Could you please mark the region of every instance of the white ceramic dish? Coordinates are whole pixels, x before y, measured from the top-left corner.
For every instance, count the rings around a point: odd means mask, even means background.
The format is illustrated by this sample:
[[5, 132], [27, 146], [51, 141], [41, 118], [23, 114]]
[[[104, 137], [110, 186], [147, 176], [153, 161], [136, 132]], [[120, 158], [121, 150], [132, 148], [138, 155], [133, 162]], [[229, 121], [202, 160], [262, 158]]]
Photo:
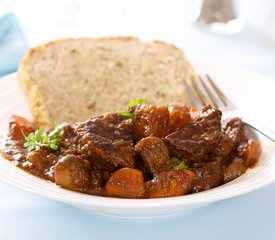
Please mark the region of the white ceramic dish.
[[[132, 218], [142, 218], [157, 217], [169, 215], [186, 213], [199, 207], [207, 205], [223, 199], [231, 198], [260, 188], [274, 181], [275, 179], [275, 145], [266, 138], [258, 136], [262, 143], [263, 151], [259, 162], [255, 168], [249, 170], [240, 177], [229, 183], [213, 189], [200, 193], [178, 197], [158, 199], [123, 199], [100, 197], [88, 195], [66, 190], [58, 187], [51, 183], [33, 176], [15, 167], [8, 161], [4, 159], [0, 159], [0, 181], [4, 182], [18, 188], [53, 199], [60, 201], [96, 214]], [[244, 71], [233, 69], [227, 69], [204, 63], [195, 64], [197, 70], [209, 73], [215, 79], [217, 83], [235, 103], [243, 109], [245, 113], [267, 124], [271, 124], [271, 120], [274, 116], [272, 112], [268, 110], [275, 104], [275, 97], [272, 90], [275, 90], [275, 81], [267, 78]], [[16, 81], [16, 75], [12, 74], [0, 80], [0, 133], [7, 131], [8, 121], [11, 114], [17, 114], [32, 119], [28, 106], [26, 97]], [[257, 93], [259, 88], [261, 88], [261, 94]], [[249, 85], [249, 91], [246, 89]], [[257, 99], [253, 97], [257, 95]]]

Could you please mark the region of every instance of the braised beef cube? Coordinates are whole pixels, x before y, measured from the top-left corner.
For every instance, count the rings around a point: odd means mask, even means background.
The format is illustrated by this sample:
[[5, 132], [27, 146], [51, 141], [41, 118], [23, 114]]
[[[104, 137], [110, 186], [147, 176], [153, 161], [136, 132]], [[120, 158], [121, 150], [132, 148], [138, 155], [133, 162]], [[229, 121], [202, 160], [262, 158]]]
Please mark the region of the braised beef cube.
[[227, 166], [225, 168], [223, 172], [223, 182], [226, 183], [233, 180], [243, 174], [247, 169], [247, 167], [245, 165], [243, 160], [235, 156], [231, 163]]
[[169, 152], [164, 142], [160, 139], [156, 137], [147, 137], [142, 139], [135, 145], [135, 149], [136, 151], [142, 158], [144, 165], [152, 175], [166, 170], [170, 163]]
[[84, 191], [88, 189], [90, 181], [90, 162], [78, 156], [72, 155], [67, 155], [59, 160], [55, 166], [55, 183], [65, 188], [77, 191]]
[[112, 113], [110, 114], [106, 114], [101, 116], [97, 116], [92, 118], [87, 121], [82, 123], [78, 123], [76, 130], [78, 137], [86, 133], [97, 135], [113, 140], [121, 139], [127, 141], [131, 141], [132, 137], [131, 136], [133, 124], [131, 119], [127, 116], [122, 115], [118, 113]]
[[92, 135], [89, 139], [88, 144], [82, 146], [81, 149], [94, 166], [101, 170], [112, 171], [122, 167], [135, 167], [135, 162], [134, 153], [132, 145], [127, 142], [123, 140], [112, 140], [96, 135]]
[[221, 122], [222, 112], [218, 109], [209, 104], [203, 107], [199, 113], [199, 115], [195, 120], [196, 123], [200, 123], [207, 124], [208, 126], [217, 130], [220, 130], [221, 128]]
[[24, 168], [25, 169], [31, 172], [31, 173], [40, 177], [43, 177], [51, 181], [54, 181], [53, 168], [53, 167], [57, 161], [58, 160], [56, 155], [52, 153], [50, 153], [46, 150], [41, 148], [37, 149], [36, 149], [29, 152], [26, 157], [26, 161], [23, 163], [21, 163]]
[[145, 188], [144, 179], [141, 171], [136, 169], [128, 168], [123, 168], [114, 172], [108, 180], [105, 186], [105, 192], [107, 196], [126, 198], [141, 198], [143, 197], [145, 192]]
[[260, 142], [250, 139], [248, 142], [238, 147], [239, 156], [244, 160], [245, 165], [248, 167], [252, 167], [258, 160], [260, 155], [261, 149], [261, 147]]
[[11, 115], [10, 119], [9, 120], [9, 136], [10, 136], [12, 140], [19, 141], [24, 141], [24, 133], [27, 137], [27, 135], [36, 130], [36, 126], [33, 123], [22, 117], [14, 115]]
[[212, 154], [216, 155], [217, 156], [221, 156], [225, 157], [229, 154], [233, 148], [233, 140], [226, 135], [222, 133], [221, 132], [221, 137], [220, 141], [217, 146], [216, 146], [212, 152]]
[[76, 134], [75, 129], [76, 125], [72, 125], [67, 123], [63, 123], [59, 126], [62, 128], [61, 134], [60, 132], [59, 136], [61, 139], [66, 138], [76, 138], [77, 135]]
[[131, 108], [131, 112], [136, 115], [136, 120], [134, 121], [133, 132], [133, 138], [136, 142], [145, 137], [152, 136], [153, 136], [161, 138], [166, 136], [169, 132], [168, 126], [169, 122], [169, 117], [168, 106], [166, 105], [161, 106], [145, 105], [136, 105]]
[[164, 138], [164, 141], [168, 147], [169, 151], [174, 155], [179, 156], [189, 163], [190, 162], [195, 162], [203, 160], [204, 156], [214, 150], [214, 149], [220, 141], [222, 133], [212, 128], [209, 128], [208, 125], [200, 123], [201, 124], [192, 123], [185, 126], [181, 129], [175, 132], [170, 134]]
[[181, 128], [191, 122], [191, 119], [190, 108], [185, 105], [177, 103], [178, 104], [170, 104], [168, 105], [169, 115], [169, 123], [168, 125], [169, 129], [169, 133], [171, 133]]
[[69, 140], [71, 144], [72, 143], [76, 144], [78, 139], [77, 138], [77, 134], [75, 130], [76, 129], [76, 125], [71, 125], [66, 123], [62, 123], [60, 127], [62, 128], [62, 130], [60, 134], [59, 133], [59, 138], [62, 140], [60, 141], [65, 140]]
[[76, 130], [78, 137], [78, 143], [80, 147], [80, 152], [95, 166], [99, 169], [102, 170], [112, 171], [119, 168], [124, 167], [134, 167], [135, 163], [134, 152], [132, 138], [132, 120], [127, 117], [117, 113], [114, 113], [92, 118], [85, 122], [81, 123], [77, 126]]
[[77, 134], [75, 130], [76, 127], [74, 125], [70, 125], [65, 123], [61, 125], [62, 130], [60, 134], [59, 133], [60, 142], [59, 147], [60, 145], [60, 151], [63, 156], [70, 154], [78, 155], [78, 139]]
[[173, 169], [169, 171], [165, 171], [155, 175], [154, 179], [145, 183], [146, 193], [145, 197], [152, 198], [157, 198], [168, 197], [179, 196], [187, 194], [191, 191], [195, 177], [194, 173], [192, 171], [178, 167], [174, 167]]
[[194, 171], [195, 175], [195, 179], [193, 189], [193, 193], [195, 193], [207, 190], [218, 186], [222, 183], [223, 177], [222, 166], [220, 162], [221, 161], [216, 161], [212, 162], [202, 163], [201, 167], [197, 167], [192, 169]]
[[245, 126], [240, 118], [233, 118], [223, 123], [223, 131], [227, 136], [233, 140], [233, 144], [235, 148], [236, 147], [242, 142], [246, 142], [247, 141], [246, 132]]

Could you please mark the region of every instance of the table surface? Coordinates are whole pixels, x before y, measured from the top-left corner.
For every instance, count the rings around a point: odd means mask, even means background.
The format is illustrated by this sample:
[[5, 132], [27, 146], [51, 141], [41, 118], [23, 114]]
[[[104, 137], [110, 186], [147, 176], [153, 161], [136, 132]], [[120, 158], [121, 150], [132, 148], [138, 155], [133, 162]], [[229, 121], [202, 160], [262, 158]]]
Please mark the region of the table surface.
[[[223, 65], [240, 67], [257, 72], [275, 79], [275, 47], [265, 36], [264, 31], [265, 23], [258, 21], [251, 17], [255, 13], [255, 9], [267, 15], [269, 1], [263, 1], [261, 6], [257, 0], [252, 1], [252, 6], [243, 13], [246, 23], [242, 32], [231, 36], [211, 33], [195, 28], [190, 19], [191, 5], [187, 1], [159, 1], [157, 9], [153, 8], [157, 2], [135, 1], [130, 4], [123, 0], [117, 0], [115, 5], [106, 0], [97, 5], [93, 0], [93, 8], [88, 8], [87, 1], [69, 1], [80, 4], [81, 12], [68, 13], [68, 8], [61, 20], [60, 10], [64, 11], [65, 1], [61, 1], [63, 8], [58, 5], [56, 10], [51, 13], [51, 21], [46, 22], [45, 17], [51, 10], [52, 1], [43, 2], [38, 4], [34, 1], [28, 0], [24, 1], [11, 1], [10, 8], [16, 13], [31, 47], [49, 40], [62, 37], [125, 35], [134, 35], [146, 39], [160, 39], [174, 44], [182, 48], [191, 60], [204, 60]], [[248, 194], [219, 202], [199, 209], [189, 214], [150, 220], [129, 220], [91, 215], [67, 205], [22, 191], [0, 183], [0, 240], [13, 239], [87, 239], [170, 239], [174, 238], [209, 239], [274, 239], [275, 233], [275, 183], [266, 187]], [[31, 11], [26, 7], [26, 3], [31, 4], [36, 11]], [[97, 12], [105, 10], [104, 17]], [[103, 8], [107, 3], [110, 8]], [[87, 8], [91, 14], [87, 14]], [[171, 6], [168, 2], [173, 2]]]

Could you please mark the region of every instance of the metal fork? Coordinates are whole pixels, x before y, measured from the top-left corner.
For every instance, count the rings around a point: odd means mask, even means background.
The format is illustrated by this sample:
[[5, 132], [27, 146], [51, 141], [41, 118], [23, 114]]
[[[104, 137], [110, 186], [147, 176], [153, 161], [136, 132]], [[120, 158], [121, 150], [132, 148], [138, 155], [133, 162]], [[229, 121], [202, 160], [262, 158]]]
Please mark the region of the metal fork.
[[218, 108], [222, 111], [225, 118], [233, 115], [241, 117], [244, 123], [256, 131], [260, 133], [275, 143], [275, 134], [269, 130], [255, 122], [242, 115], [240, 110], [229, 100], [208, 74], [205, 74], [205, 76], [201, 76], [199, 75], [197, 79], [195, 79], [191, 82], [183, 81], [188, 95], [191, 102], [198, 109], [205, 105], [209, 103]]

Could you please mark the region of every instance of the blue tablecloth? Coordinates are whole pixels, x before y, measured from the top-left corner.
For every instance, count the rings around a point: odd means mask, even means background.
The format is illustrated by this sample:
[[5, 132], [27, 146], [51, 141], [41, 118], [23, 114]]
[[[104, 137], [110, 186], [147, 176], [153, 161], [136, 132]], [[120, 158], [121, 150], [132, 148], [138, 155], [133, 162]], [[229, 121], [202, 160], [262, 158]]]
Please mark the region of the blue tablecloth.
[[97, 216], [88, 214], [77, 209], [61, 203], [40, 197], [0, 184], [0, 232], [1, 240], [12, 240], [17, 239], [24, 240], [36, 239], [34, 240], [64, 239], [68, 240], [79, 239], [88, 239], [113, 240], [129, 239], [133, 240], [138, 239], [155, 239], [159, 240], [176, 239], [187, 239], [200, 240], [198, 239], [225, 240], [239, 239], [260, 240], [258, 239], [270, 240], [274, 239], [275, 208], [273, 207], [275, 200], [275, 183], [269, 186], [257, 191], [231, 199], [225, 200], [196, 210], [188, 215], [178, 215], [178, 216], [147, 220], [130, 220]]
[[0, 77], [12, 72], [16, 71], [19, 61], [25, 53], [27, 49], [27, 43], [20, 26], [17, 20], [15, 15], [11, 12], [10, 12], [0, 17]]

